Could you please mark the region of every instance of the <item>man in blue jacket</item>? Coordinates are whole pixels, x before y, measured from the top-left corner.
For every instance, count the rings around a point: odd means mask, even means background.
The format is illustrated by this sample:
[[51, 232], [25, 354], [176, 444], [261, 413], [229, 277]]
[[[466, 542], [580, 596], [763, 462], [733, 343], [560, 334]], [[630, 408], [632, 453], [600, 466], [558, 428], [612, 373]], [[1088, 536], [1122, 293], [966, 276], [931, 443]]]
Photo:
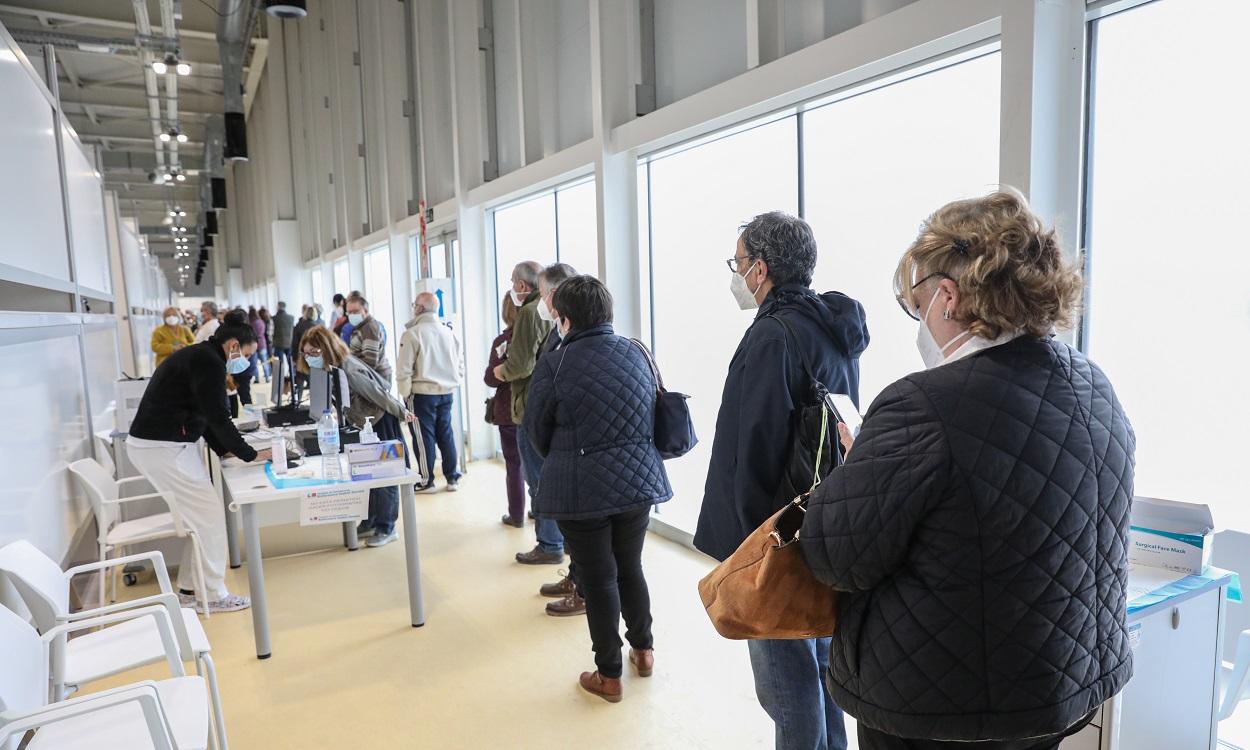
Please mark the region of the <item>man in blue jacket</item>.
[[[792, 498], [778, 496], [790, 450], [793, 410], [802, 404], [808, 389], [801, 357], [806, 357], [816, 376], [831, 393], [846, 393], [858, 403], [859, 357], [870, 341], [861, 303], [838, 292], [816, 293], [810, 287], [818, 253], [810, 226], [801, 219], [776, 210], [756, 217], [742, 228], [732, 261], [731, 291], [741, 309], [759, 309], [730, 362], [717, 421], [703, 503], [695, 537], [696, 548], [723, 561], [756, 529]], [[847, 749], [842, 710], [831, 700], [823, 680], [830, 638], [805, 640], [753, 640], [748, 643], [758, 699], [776, 725], [776, 748]], [[790, 335], [777, 318], [789, 323]]]

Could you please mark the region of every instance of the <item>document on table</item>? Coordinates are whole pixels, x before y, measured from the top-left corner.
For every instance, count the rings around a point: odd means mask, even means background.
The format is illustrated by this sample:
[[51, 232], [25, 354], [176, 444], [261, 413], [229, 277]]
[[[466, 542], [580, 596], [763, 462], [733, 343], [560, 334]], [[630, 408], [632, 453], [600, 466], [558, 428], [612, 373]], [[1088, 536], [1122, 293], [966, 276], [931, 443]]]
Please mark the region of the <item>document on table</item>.
[[338, 487], [333, 486], [307, 490], [301, 496], [300, 525], [304, 526], [355, 521], [365, 518], [368, 513], [368, 489], [354, 489], [350, 487]]
[[1127, 597], [1128, 602], [1132, 603], [1140, 598], [1151, 594], [1169, 585], [1186, 578], [1190, 574], [1160, 568], [1130, 563], [1129, 567]]

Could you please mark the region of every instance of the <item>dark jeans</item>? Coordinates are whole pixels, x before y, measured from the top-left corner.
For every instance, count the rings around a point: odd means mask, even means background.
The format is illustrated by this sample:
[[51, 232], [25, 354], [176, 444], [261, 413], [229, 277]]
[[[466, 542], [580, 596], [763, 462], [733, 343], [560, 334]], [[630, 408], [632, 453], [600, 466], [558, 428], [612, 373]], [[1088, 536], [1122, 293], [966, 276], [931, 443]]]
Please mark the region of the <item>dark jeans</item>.
[[[369, 489], [369, 512], [368, 523], [377, 533], [385, 535], [393, 531], [398, 516], [399, 504], [399, 488], [395, 486]], [[397, 418], [387, 412], [374, 424], [374, 429], [380, 441], [393, 440], [402, 440], [402, 432]]]
[[830, 696], [824, 682], [825, 669], [829, 658], [830, 638], [791, 640], [749, 640], [748, 645], [757, 697], [761, 705], [775, 724], [775, 747], [779, 750], [846, 750], [848, 745], [843, 713]]
[[[529, 488], [529, 495], [532, 509], [537, 494], [544, 460], [534, 447], [522, 428], [518, 428], [518, 445], [526, 482]], [[538, 545], [544, 552], [563, 553], [566, 546], [559, 523], [550, 519], [537, 518], [535, 524], [536, 536]]]
[[623, 615], [626, 625], [626, 639], [633, 648], [643, 650], [653, 648], [652, 619], [648, 587], [642, 569], [641, 559], [651, 508], [646, 508], [601, 518], [559, 521], [570, 556], [577, 569], [577, 585], [586, 601], [587, 617], [597, 669], [604, 678], [619, 678], [623, 670], [619, 624]]
[[506, 487], [508, 506], [508, 515], [515, 521], [520, 522], [524, 521], [526, 503], [525, 492], [525, 486], [518, 444], [518, 428], [514, 425], [499, 425], [499, 430], [502, 448], [506, 466]]
[[857, 727], [860, 750], [1057, 750], [1064, 739], [1081, 731], [1091, 722], [1098, 711], [1094, 711], [1063, 733], [1047, 737], [1018, 740], [993, 740], [968, 742], [915, 739], [906, 739], [892, 736], [868, 727], [861, 723]]
[[[461, 476], [458, 469], [458, 460], [451, 414], [453, 395], [432, 395], [412, 394], [410, 398], [412, 411], [417, 418], [429, 474], [426, 478], [427, 484], [433, 482], [433, 467], [436, 443], [438, 450], [442, 457], [442, 467], [445, 480], [450, 483], [458, 481]], [[413, 440], [416, 441], [418, 437], [413, 429]]]

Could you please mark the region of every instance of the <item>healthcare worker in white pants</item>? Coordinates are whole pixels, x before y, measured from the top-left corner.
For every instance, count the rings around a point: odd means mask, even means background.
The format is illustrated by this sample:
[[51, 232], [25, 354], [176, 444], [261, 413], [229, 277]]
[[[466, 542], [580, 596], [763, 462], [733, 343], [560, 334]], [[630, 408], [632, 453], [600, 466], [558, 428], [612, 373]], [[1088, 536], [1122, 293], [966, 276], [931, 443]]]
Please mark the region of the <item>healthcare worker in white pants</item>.
[[211, 483], [200, 442], [201, 438], [220, 456], [234, 455], [248, 462], [269, 460], [269, 450], [257, 451], [246, 443], [231, 420], [226, 395], [226, 375], [244, 372], [258, 344], [252, 328], [229, 317], [207, 340], [171, 354], [154, 373], [134, 418], [127, 441], [128, 458], [157, 490], [170, 498], [182, 520], [194, 536], [195, 542], [188, 542], [178, 574], [178, 585], [185, 605], [191, 606], [198, 591], [194, 544], [198, 544], [204, 567], [204, 596], [211, 612], [236, 611], [250, 607], [250, 599], [229, 593], [224, 580], [227, 563], [225, 512], [221, 499]]

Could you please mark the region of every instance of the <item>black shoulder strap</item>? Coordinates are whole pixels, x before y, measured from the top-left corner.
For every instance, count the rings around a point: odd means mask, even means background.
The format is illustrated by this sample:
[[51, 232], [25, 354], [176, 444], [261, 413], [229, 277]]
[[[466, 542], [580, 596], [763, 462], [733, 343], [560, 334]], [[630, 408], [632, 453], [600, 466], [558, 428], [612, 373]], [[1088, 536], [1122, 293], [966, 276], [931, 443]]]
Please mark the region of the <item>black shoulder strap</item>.
[[642, 352], [649, 365], [657, 384], [657, 392], [666, 392], [658, 366], [649, 350], [640, 340], [631, 338], [630, 342]]
[[814, 388], [818, 388], [820, 397], [822, 400], [828, 389], [816, 376], [811, 363], [806, 354], [798, 344], [798, 339], [790, 323], [778, 315], [768, 315], [767, 317], [774, 319], [780, 324], [787, 341], [787, 346], [796, 352], [801, 363], [805, 374]]

